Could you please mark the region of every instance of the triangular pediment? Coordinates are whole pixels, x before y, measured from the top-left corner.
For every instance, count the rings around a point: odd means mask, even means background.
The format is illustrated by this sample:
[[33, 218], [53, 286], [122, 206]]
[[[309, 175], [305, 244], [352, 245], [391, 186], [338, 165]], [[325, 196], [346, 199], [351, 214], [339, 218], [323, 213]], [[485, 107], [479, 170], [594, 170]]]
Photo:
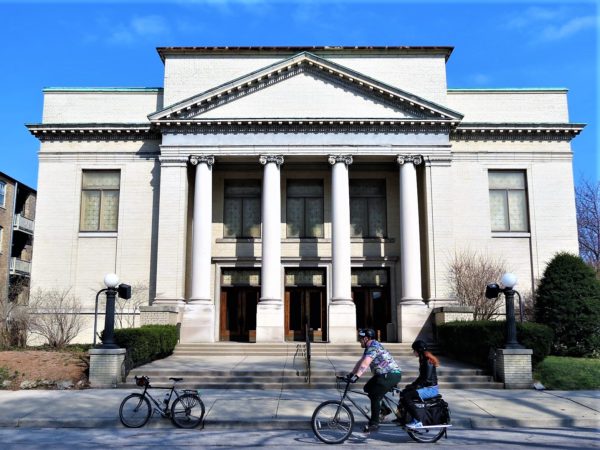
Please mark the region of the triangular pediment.
[[308, 53], [303, 53], [269, 66], [170, 106], [150, 115], [149, 119], [155, 123], [178, 121], [194, 122], [221, 119], [359, 119], [376, 119], [434, 121], [452, 122], [459, 121], [463, 117], [459, 113], [417, 96], [385, 84], [340, 65]]

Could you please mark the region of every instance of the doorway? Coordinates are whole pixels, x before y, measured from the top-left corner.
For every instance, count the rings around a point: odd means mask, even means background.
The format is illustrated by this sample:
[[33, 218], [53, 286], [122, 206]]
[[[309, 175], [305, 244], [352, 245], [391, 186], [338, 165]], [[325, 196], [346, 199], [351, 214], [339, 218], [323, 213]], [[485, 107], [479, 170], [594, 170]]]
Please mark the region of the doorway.
[[356, 308], [357, 328], [370, 328], [376, 331], [377, 340], [385, 342], [392, 337], [387, 334], [388, 324], [392, 323], [391, 304], [388, 281], [387, 270], [373, 270], [364, 269], [360, 270], [353, 270], [353, 278], [352, 295]]
[[256, 342], [256, 322], [257, 306], [260, 295], [260, 287], [223, 287], [221, 291], [220, 314], [220, 340], [225, 341], [252, 342]]
[[322, 342], [327, 340], [327, 315], [325, 288], [316, 288], [294, 287], [292, 288], [286, 288], [285, 297], [285, 337], [286, 341], [305, 341], [306, 337], [306, 331], [308, 330], [309, 338], [311, 342]]

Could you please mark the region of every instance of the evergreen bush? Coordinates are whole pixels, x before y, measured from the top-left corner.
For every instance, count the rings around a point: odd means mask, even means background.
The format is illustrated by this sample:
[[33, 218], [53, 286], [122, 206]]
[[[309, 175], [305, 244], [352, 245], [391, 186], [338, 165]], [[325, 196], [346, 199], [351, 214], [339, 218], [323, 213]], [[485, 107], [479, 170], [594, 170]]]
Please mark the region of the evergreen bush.
[[[474, 364], [481, 367], [488, 367], [490, 363], [489, 358], [491, 349], [503, 348], [506, 341], [506, 321], [455, 321], [438, 326], [438, 338], [441, 349], [447, 354], [457, 359]], [[526, 322], [517, 324], [517, 341], [525, 347], [533, 350], [532, 365], [535, 366], [543, 360], [549, 353], [553, 335], [552, 328], [539, 324]]]
[[600, 356], [600, 282], [596, 279], [594, 271], [580, 257], [566, 253], [559, 253], [549, 263], [539, 284], [536, 295], [535, 310], [536, 322], [546, 324], [554, 330], [554, 339], [552, 343], [552, 354], [562, 356]]
[[139, 328], [132, 328], [116, 329], [114, 332], [114, 338], [115, 342], [118, 346], [127, 350], [126, 357], [126, 366], [128, 370], [150, 362], [171, 355], [178, 340], [178, 334], [177, 327], [173, 325], [145, 325]]

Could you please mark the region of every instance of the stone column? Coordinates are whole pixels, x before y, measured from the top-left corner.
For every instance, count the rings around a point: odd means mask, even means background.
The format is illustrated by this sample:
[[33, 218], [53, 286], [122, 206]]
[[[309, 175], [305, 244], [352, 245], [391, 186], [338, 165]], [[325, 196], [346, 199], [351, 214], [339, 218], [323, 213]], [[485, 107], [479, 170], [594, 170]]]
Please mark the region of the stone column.
[[161, 171], [160, 178], [160, 192], [156, 279], [156, 297], [152, 305], [165, 305], [184, 306], [186, 265], [187, 215], [188, 182], [187, 175], [187, 157], [169, 156], [160, 156]]
[[423, 157], [419, 155], [399, 155], [396, 160], [399, 165], [400, 189], [400, 245], [401, 255], [400, 259], [401, 269], [401, 301], [398, 308], [400, 329], [400, 342], [409, 342], [417, 338], [428, 318], [429, 312], [422, 300], [420, 241], [420, 234], [416, 166], [423, 163]]
[[257, 307], [256, 342], [284, 342], [284, 323], [282, 297], [281, 258], [281, 193], [280, 166], [285, 162], [282, 155], [261, 155], [259, 161], [264, 167], [262, 191], [262, 253], [261, 276], [261, 297]]
[[329, 306], [329, 342], [353, 342], [357, 340], [356, 317], [356, 311], [351, 292], [351, 257], [349, 184], [348, 167], [352, 162], [352, 157], [348, 155], [333, 155], [329, 157], [329, 162], [332, 166], [332, 259], [332, 296]]
[[196, 342], [215, 342], [215, 309], [214, 302], [211, 296], [211, 266], [212, 244], [212, 167], [214, 163], [214, 157], [206, 155], [192, 155], [189, 162], [196, 167], [193, 220], [191, 296], [185, 308], [182, 322], [180, 339], [181, 343]]

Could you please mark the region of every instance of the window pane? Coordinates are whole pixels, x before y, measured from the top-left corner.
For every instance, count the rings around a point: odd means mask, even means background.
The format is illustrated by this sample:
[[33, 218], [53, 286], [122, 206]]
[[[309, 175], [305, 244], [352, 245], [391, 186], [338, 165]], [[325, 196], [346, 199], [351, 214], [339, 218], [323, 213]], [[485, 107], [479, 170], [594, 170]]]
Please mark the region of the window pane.
[[117, 231], [118, 219], [119, 191], [102, 191], [102, 200], [100, 224], [100, 231]]
[[308, 198], [305, 200], [306, 214], [306, 237], [323, 237], [323, 203], [322, 198]]
[[384, 180], [350, 180], [349, 191], [351, 197], [365, 196], [372, 197], [378, 197], [385, 196], [385, 184]]
[[386, 203], [385, 198], [371, 198], [369, 201], [369, 237], [385, 237], [386, 233]]
[[237, 237], [242, 235], [242, 199], [232, 199], [226, 198], [224, 202], [224, 237]]
[[490, 205], [491, 223], [492, 231], [509, 231], [508, 216], [508, 212], [506, 192], [504, 191], [494, 191], [490, 190]]
[[243, 201], [243, 213], [244, 237], [250, 237], [259, 238], [261, 233], [261, 227], [260, 229], [261, 220], [260, 199], [256, 198], [245, 198]]
[[83, 191], [82, 194], [81, 217], [81, 224], [80, 229], [83, 231], [95, 231], [99, 230], [100, 204], [100, 200], [101, 196], [100, 191]]
[[303, 219], [304, 215], [304, 198], [288, 198], [287, 201], [286, 215], [287, 225], [287, 237], [299, 237], [304, 235], [303, 225], [304, 221]]
[[526, 200], [525, 191], [509, 191], [508, 194], [509, 214], [510, 220], [510, 231], [528, 231]]
[[489, 171], [489, 189], [525, 189], [525, 178], [523, 172], [495, 171]]
[[224, 190], [225, 197], [255, 197], [260, 198], [261, 192], [260, 180], [226, 180]]
[[287, 197], [323, 197], [323, 185], [322, 180], [288, 180], [287, 185]]
[[120, 177], [120, 171], [84, 171], [83, 176], [82, 185], [84, 189], [119, 189]]
[[350, 210], [351, 232], [351, 237], [364, 237], [368, 229], [367, 216], [367, 200], [360, 198], [350, 198]]
[[6, 184], [7, 183], [1, 182], [0, 182], [0, 206], [4, 207], [5, 205]]

